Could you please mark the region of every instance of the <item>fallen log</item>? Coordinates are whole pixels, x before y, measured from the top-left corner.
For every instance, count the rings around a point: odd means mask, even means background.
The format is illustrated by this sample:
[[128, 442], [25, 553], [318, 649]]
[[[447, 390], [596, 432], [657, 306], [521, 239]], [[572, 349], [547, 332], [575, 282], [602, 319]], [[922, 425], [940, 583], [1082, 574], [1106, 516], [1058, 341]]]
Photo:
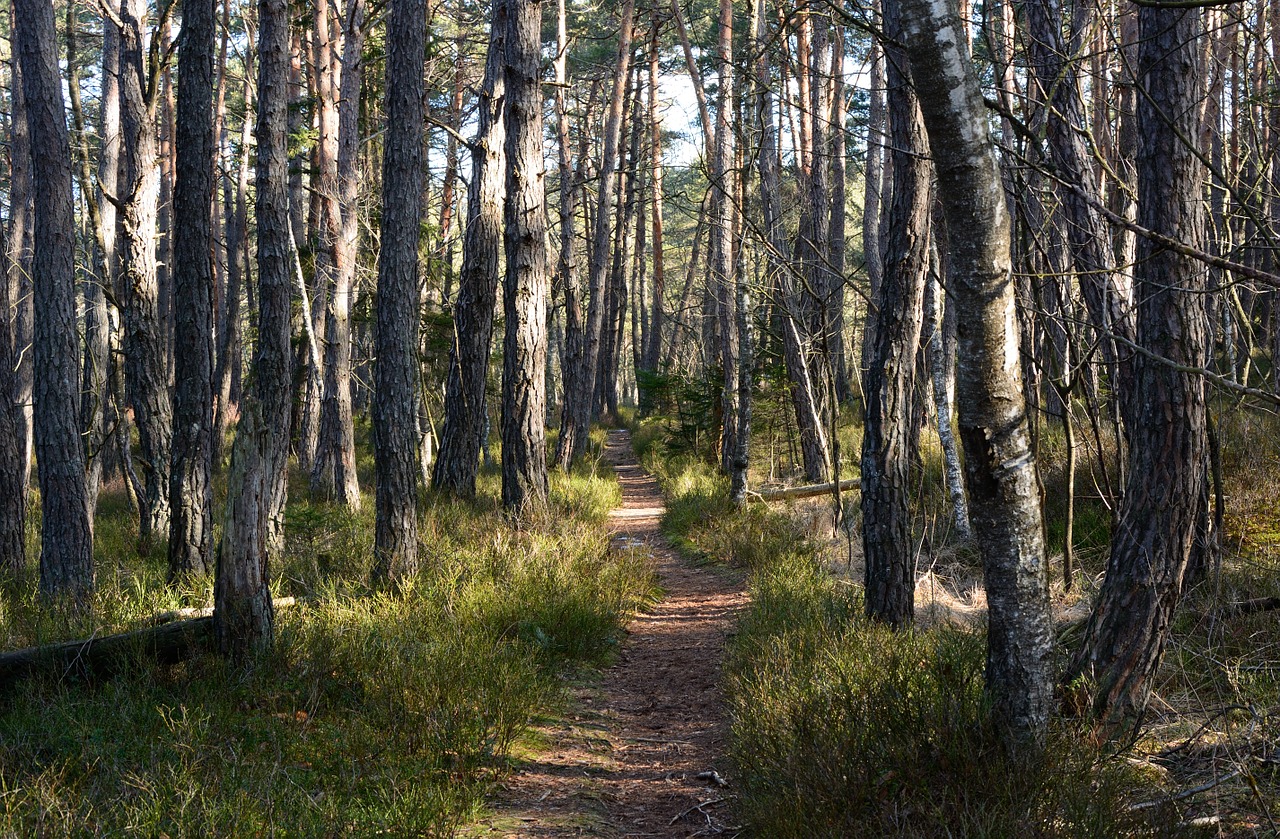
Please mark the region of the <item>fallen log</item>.
[[161, 625], [116, 634], [17, 650], [0, 655], [0, 685], [12, 686], [19, 680], [39, 671], [58, 672], [64, 677], [73, 672], [85, 675], [110, 676], [131, 660], [143, 655], [164, 664], [176, 663], [191, 656], [195, 651], [212, 648], [214, 635], [212, 615], [189, 620], [173, 621]]
[[[776, 501], [798, 499], [832, 494], [835, 489], [834, 481], [820, 484], [761, 491], [749, 494], [749, 498], [752, 502], [767, 503]], [[840, 490], [860, 488], [860, 478], [853, 478], [840, 481]]]
[[[151, 619], [154, 625], [126, 632], [22, 649], [0, 654], [0, 690], [40, 671], [57, 673], [62, 677], [75, 673], [82, 676], [107, 677], [117, 672], [129, 662], [143, 658], [162, 664], [175, 664], [214, 647], [213, 608], [190, 608], [159, 613]], [[297, 604], [294, 597], [276, 598], [272, 603], [277, 610]]]
[[[149, 622], [153, 625], [160, 625], [179, 620], [184, 620], [211, 616], [214, 611], [213, 607], [188, 607], [157, 613]], [[297, 601], [293, 596], [273, 599], [273, 606], [276, 610], [296, 605]]]

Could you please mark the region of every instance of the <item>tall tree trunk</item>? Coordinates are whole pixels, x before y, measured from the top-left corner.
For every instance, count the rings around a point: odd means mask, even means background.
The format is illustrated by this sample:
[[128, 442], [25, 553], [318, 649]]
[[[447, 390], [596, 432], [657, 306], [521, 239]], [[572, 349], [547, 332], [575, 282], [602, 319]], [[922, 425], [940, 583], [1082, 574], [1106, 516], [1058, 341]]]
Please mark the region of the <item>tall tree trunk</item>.
[[40, 571], [40, 592], [48, 598], [67, 596], [81, 603], [93, 588], [92, 531], [87, 505], [84, 451], [78, 427], [80, 371], [75, 309], [74, 212], [70, 145], [65, 118], [52, 4], [34, 0], [14, 0], [17, 56], [22, 69], [22, 81], [31, 144], [32, 192], [34, 199], [34, 249], [32, 267], [34, 282], [34, 429], [42, 508]]
[[93, 190], [91, 158], [80, 92], [80, 71], [78, 60], [77, 4], [70, 1], [67, 5], [66, 37], [68, 91], [73, 122], [73, 141], [79, 173], [81, 194], [93, 236], [93, 271], [84, 272], [83, 291], [85, 329], [82, 374], [83, 386], [80, 421], [86, 456], [87, 472], [86, 489], [91, 523], [96, 509], [102, 470], [101, 454], [108, 436], [107, 415], [110, 332], [109, 313], [103, 284], [108, 276], [108, 263], [104, 255], [108, 247], [104, 233], [98, 194]]
[[[888, 139], [885, 131], [886, 121], [885, 58], [880, 39], [873, 37], [871, 45], [869, 104], [867, 130], [868, 134], [865, 169], [862, 238], [868, 286], [869, 299], [873, 300], [877, 298], [884, 271], [881, 247], [882, 239], [880, 225], [884, 194]], [[874, 311], [869, 307], [863, 330], [860, 352], [860, 372], [864, 379], [874, 350]], [[878, 0], [875, 4], [877, 18], [880, 5]]]
[[504, 60], [508, 10], [507, 0], [494, 0], [491, 15], [491, 38], [484, 79], [478, 103], [477, 136], [472, 149], [472, 177], [468, 188], [467, 215], [458, 297], [454, 310], [454, 336], [444, 406], [445, 417], [432, 482], [435, 488], [464, 497], [473, 497], [481, 447], [487, 431], [485, 396], [498, 278], [506, 185], [504, 100], [505, 94]]
[[891, 1], [884, 6], [888, 128], [892, 181], [891, 198], [881, 227], [888, 232], [884, 255], [883, 274], [875, 301], [874, 344], [864, 377], [865, 416], [861, 460], [861, 499], [867, 614], [896, 627], [910, 622], [914, 616], [915, 546], [911, 531], [910, 488], [912, 420], [917, 350], [920, 342], [922, 309], [928, 266], [931, 204], [929, 146], [906, 51], [898, 45], [904, 36], [903, 7]]
[[943, 456], [946, 487], [952, 503], [953, 521], [957, 538], [967, 543], [972, 537], [961, 464], [952, 424], [952, 404], [948, 391], [948, 367], [944, 345], [944, 320], [945, 292], [939, 278], [942, 262], [935, 260], [937, 270], [930, 271], [926, 292], [925, 321], [929, 325], [928, 359], [937, 429]]
[[241, 288], [250, 289], [247, 196], [253, 123], [249, 80], [253, 72], [253, 29], [246, 14], [246, 39], [251, 43], [246, 46], [243, 62], [246, 76], [244, 89], [246, 106], [240, 137], [240, 152], [234, 189], [228, 176], [224, 181], [224, 207], [228, 272], [228, 281], [218, 347], [217, 362], [214, 378], [217, 388], [214, 438], [216, 462], [224, 462], [222, 452], [243, 351], [240, 318]]
[[214, 568], [211, 477], [213, 450], [213, 256], [212, 219], [215, 189], [214, 168], [217, 151], [213, 130], [214, 62], [217, 21], [216, 0], [183, 0], [182, 29], [179, 44], [179, 82], [177, 94], [177, 165], [174, 198], [174, 265], [173, 269], [174, 349], [173, 442], [169, 500], [172, 517], [168, 544], [169, 578], [206, 574]]
[[997, 724], [1010, 745], [1030, 748], [1044, 740], [1052, 698], [1050, 661], [1052, 641], [1042, 516], [1018, 364], [1019, 353], [1006, 202], [979, 84], [965, 46], [965, 26], [953, 5], [907, 0], [900, 6], [911, 65], [932, 150], [948, 232], [948, 275], [955, 298], [960, 328], [957, 397], [973, 524], [980, 541], [988, 606], [986, 682]]
[[10, 297], [10, 284], [8, 280], [9, 254], [6, 230], [0, 226], [0, 571], [19, 573], [26, 567], [25, 542], [26, 488], [23, 484], [22, 409], [16, 398], [18, 382], [16, 369], [17, 349], [14, 344], [14, 315], [16, 307]]
[[655, 13], [652, 25], [649, 55], [648, 118], [651, 134], [650, 149], [652, 234], [652, 300], [647, 337], [648, 341], [644, 351], [644, 368], [653, 373], [658, 370], [664, 323], [665, 269], [663, 201], [662, 125], [658, 103], [659, 83], [659, 19]]
[[[1038, 0], [1026, 4], [1030, 60], [1047, 103], [1046, 128], [1049, 149], [1057, 174], [1071, 185], [1062, 193], [1068, 240], [1075, 268], [1093, 324], [1103, 335], [1102, 346], [1105, 358], [1113, 376], [1116, 392], [1123, 396], [1129, 389], [1128, 353], [1118, 348], [1112, 333], [1122, 340], [1133, 340], [1130, 292], [1116, 277], [1113, 258], [1107, 247], [1108, 235], [1097, 208], [1101, 199], [1086, 142], [1087, 121], [1074, 61], [1080, 49], [1063, 38], [1064, 13], [1057, 0]], [[1087, 14], [1088, 5], [1074, 4], [1074, 15]]]
[[722, 384], [721, 470], [726, 474], [732, 474], [738, 437], [739, 385], [738, 361], [739, 349], [736, 308], [738, 299], [733, 262], [733, 208], [735, 197], [733, 164], [735, 141], [732, 117], [733, 111], [733, 9], [732, 0], [720, 0], [719, 9], [717, 50], [718, 90], [717, 94], [715, 144], [710, 170], [711, 189], [717, 193], [713, 206], [710, 242], [710, 279], [715, 285], [720, 321]]
[[259, 0], [256, 207], [258, 238], [258, 341], [252, 390], [244, 396], [228, 480], [228, 497], [222, 541], [218, 550], [214, 622], [220, 648], [232, 658], [241, 660], [272, 642], [274, 617], [269, 587], [270, 560], [281, 550], [291, 403], [290, 393], [291, 231], [289, 193], [288, 122], [290, 55], [289, 14], [287, 0]]
[[167, 386], [173, 379], [174, 293], [171, 267], [174, 263], [173, 206], [175, 167], [175, 153], [174, 138], [176, 133], [174, 88], [169, 58], [172, 48], [171, 29], [167, 22], [155, 29], [151, 62], [160, 62], [158, 97], [154, 109], [159, 125], [158, 139], [159, 183], [157, 198], [157, 246], [156, 259], [157, 309], [160, 327], [162, 361]]
[[375, 577], [395, 580], [414, 573], [418, 568], [417, 541], [416, 435], [415, 430], [417, 366], [414, 351], [417, 341], [418, 283], [418, 247], [422, 207], [423, 171], [423, 108], [426, 0], [391, 0], [387, 65], [386, 136], [383, 169], [383, 242], [378, 265], [377, 332], [374, 411], [376, 484]]
[[831, 60], [832, 105], [831, 110], [831, 131], [832, 135], [829, 268], [828, 280], [824, 287], [826, 298], [826, 316], [835, 388], [834, 397], [839, 404], [847, 403], [852, 396], [847, 364], [845, 341], [845, 322], [846, 202], [846, 127], [847, 85], [844, 78], [844, 62], [845, 44], [843, 27], [835, 24]]
[[[16, 46], [12, 49], [10, 151], [9, 255], [7, 279], [10, 284], [9, 295], [14, 304], [13, 338], [17, 361], [15, 369], [15, 400], [20, 412], [21, 484], [24, 498], [29, 490], [33, 447], [33, 371], [31, 346], [33, 338], [33, 304], [34, 198], [32, 148], [22, 69]], [[16, 33], [16, 6], [11, 4], [10, 33]]]
[[[563, 398], [561, 408], [562, 417], [567, 406], [569, 394], [577, 391], [576, 376], [581, 372], [585, 343], [580, 281], [578, 276], [574, 244], [575, 204], [578, 191], [581, 187], [581, 169], [576, 169], [571, 165], [570, 126], [565, 90], [568, 86], [567, 61], [569, 44], [567, 30], [566, 0], [557, 0], [557, 52], [555, 62], [555, 106], [559, 184], [559, 248], [556, 281], [564, 296], [564, 345], [561, 365]], [[594, 102], [596, 88], [593, 84], [587, 111], [588, 115]]]
[[[1137, 337], [1143, 352], [1134, 355], [1128, 481], [1103, 584], [1072, 671], [1094, 679], [1094, 711], [1107, 722], [1143, 710], [1182, 589], [1183, 576], [1194, 549], [1197, 532], [1206, 513], [1205, 468], [1207, 449], [1205, 381], [1196, 371], [1207, 363], [1202, 294], [1205, 288], [1204, 269], [1193, 260], [1141, 238], [1136, 268]], [[1138, 224], [1196, 247], [1202, 233], [1201, 189], [1205, 174], [1196, 149], [1185, 142], [1196, 135], [1197, 107], [1203, 81], [1201, 54], [1197, 41], [1202, 31], [1200, 10], [1140, 8], [1138, 77], [1145, 94], [1138, 99]]]
[[502, 433], [503, 504], [517, 514], [545, 505], [548, 484], [545, 439], [545, 371], [547, 347], [546, 313], [549, 288], [546, 266], [546, 221], [544, 205], [544, 166], [542, 144], [542, 99], [540, 87], [540, 42], [542, 7], [540, 0], [511, 0], [506, 43], [506, 171], [505, 231], [506, 275], [504, 285], [505, 338], [504, 343]]
[[573, 376], [576, 391], [565, 394], [565, 404], [556, 457], [557, 464], [567, 467], [586, 451], [594, 392], [600, 358], [601, 335], [605, 310], [605, 285], [609, 263], [610, 226], [616, 195], [618, 148], [621, 134], [622, 110], [628, 86], [635, 0], [625, 0], [619, 19], [619, 46], [612, 91], [604, 131], [595, 223], [591, 244], [592, 257], [589, 262], [589, 302], [586, 322], [584, 349], [580, 366]]
[[120, 14], [122, 24], [120, 53], [121, 115], [123, 145], [122, 210], [123, 221], [122, 276], [125, 382], [138, 433], [145, 492], [139, 537], [145, 542], [167, 539], [169, 523], [169, 481], [171, 430], [171, 398], [169, 393], [164, 331], [157, 275], [157, 218], [160, 183], [155, 125], [156, 82], [147, 65], [144, 33], [148, 25], [146, 0], [122, 0]]
[[342, 66], [337, 108], [336, 202], [329, 202], [327, 213], [338, 213], [340, 223], [332, 238], [333, 287], [329, 295], [324, 352], [324, 394], [321, 409], [319, 446], [311, 480], [312, 494], [339, 499], [350, 509], [359, 510], [361, 500], [357, 474], [351, 387], [351, 354], [352, 346], [350, 314], [355, 282], [359, 224], [359, 97], [363, 74], [362, 58], [365, 31], [364, 0], [349, 0], [344, 27]]

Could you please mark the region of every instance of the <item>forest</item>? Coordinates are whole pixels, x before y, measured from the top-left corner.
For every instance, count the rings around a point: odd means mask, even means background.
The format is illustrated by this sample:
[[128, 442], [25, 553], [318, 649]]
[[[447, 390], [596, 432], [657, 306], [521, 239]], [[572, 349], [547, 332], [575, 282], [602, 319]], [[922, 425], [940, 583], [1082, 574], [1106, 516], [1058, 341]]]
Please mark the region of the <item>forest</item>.
[[1280, 836], [1280, 0], [93, 0], [0, 0], [0, 836], [915, 837]]

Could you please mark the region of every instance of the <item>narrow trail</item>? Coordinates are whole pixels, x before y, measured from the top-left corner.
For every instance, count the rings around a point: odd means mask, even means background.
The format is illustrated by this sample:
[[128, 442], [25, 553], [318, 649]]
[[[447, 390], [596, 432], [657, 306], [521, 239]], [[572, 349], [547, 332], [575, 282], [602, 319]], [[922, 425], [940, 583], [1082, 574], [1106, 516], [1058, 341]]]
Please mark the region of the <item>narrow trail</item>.
[[604, 673], [600, 684], [575, 691], [574, 707], [564, 719], [541, 729], [547, 745], [518, 766], [498, 794], [494, 814], [467, 835], [487, 837], [687, 837], [737, 834], [726, 804], [733, 786], [724, 787], [726, 722], [723, 698], [719, 686], [722, 655], [737, 610], [746, 603], [742, 585], [717, 571], [692, 567], [671, 548], [660, 528], [664, 506], [657, 482], [636, 463], [627, 431], [610, 431], [604, 457], [615, 469], [623, 490], [623, 504], [610, 514], [610, 529], [616, 546], [647, 551], [666, 595], [632, 622], [616, 663]]

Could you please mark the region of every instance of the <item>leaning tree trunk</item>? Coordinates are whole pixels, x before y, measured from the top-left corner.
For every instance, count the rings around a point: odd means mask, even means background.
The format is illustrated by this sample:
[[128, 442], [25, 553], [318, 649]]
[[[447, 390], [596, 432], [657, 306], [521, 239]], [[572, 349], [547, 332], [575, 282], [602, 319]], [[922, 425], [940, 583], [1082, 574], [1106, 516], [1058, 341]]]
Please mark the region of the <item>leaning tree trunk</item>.
[[1020, 375], [1019, 352], [1007, 205], [980, 87], [965, 45], [965, 28], [953, 1], [903, 0], [900, 7], [913, 74], [933, 154], [949, 240], [948, 275], [957, 307], [960, 345], [957, 396], [973, 527], [980, 541], [988, 603], [986, 682], [997, 724], [1008, 744], [1032, 748], [1044, 739], [1052, 701], [1051, 666], [1052, 639], [1042, 516]]
[[887, 2], [884, 10], [888, 129], [892, 183], [891, 199], [882, 223], [888, 233], [879, 288], [875, 298], [874, 341], [864, 377], [865, 413], [861, 461], [862, 536], [865, 558], [866, 614], [896, 627], [910, 622], [914, 616], [915, 554], [911, 531], [910, 486], [912, 415], [917, 350], [920, 340], [923, 299], [928, 266], [931, 204], [929, 146], [906, 51], [900, 46], [904, 25], [898, 3]]
[[418, 295], [418, 256], [423, 184], [423, 107], [426, 0], [391, 0], [387, 64], [386, 134], [383, 173], [382, 245], [378, 265], [377, 328], [374, 409], [376, 488], [375, 577], [397, 580], [418, 570], [415, 401]]
[[34, 206], [34, 249], [32, 267], [34, 282], [34, 431], [42, 509], [40, 569], [40, 592], [47, 597], [68, 596], [81, 602], [95, 586], [92, 558], [92, 529], [87, 506], [85, 458], [78, 425], [80, 372], [76, 323], [74, 250], [75, 232], [70, 145], [65, 118], [52, 4], [34, 0], [15, 0], [16, 42], [31, 141]]
[[338, 102], [336, 178], [337, 201], [326, 210], [326, 214], [339, 213], [340, 223], [331, 243], [334, 278], [326, 313], [324, 357], [324, 390], [321, 408], [319, 445], [311, 479], [311, 493], [339, 499], [351, 510], [358, 510], [361, 504], [357, 472], [351, 387], [352, 345], [350, 313], [355, 284], [359, 223], [359, 97], [363, 76], [362, 58], [365, 38], [364, 0], [349, 0], [344, 27], [343, 54]]
[[169, 579], [209, 573], [213, 565], [212, 489], [211, 478], [213, 451], [213, 254], [214, 166], [216, 151], [213, 127], [214, 63], [217, 21], [216, 0], [183, 0], [182, 32], [180, 36], [176, 142], [177, 166], [174, 196], [174, 256], [173, 277], [174, 349], [173, 442], [169, 502], [172, 517], [168, 545]]
[[590, 298], [585, 326], [585, 340], [579, 368], [572, 377], [575, 388], [572, 393], [566, 391], [555, 463], [567, 468], [586, 451], [592, 407], [599, 363], [605, 299], [605, 286], [609, 265], [610, 224], [616, 195], [618, 147], [621, 134], [622, 112], [629, 76], [635, 0], [625, 0], [619, 19], [619, 43], [613, 86], [605, 125], [595, 221], [591, 245], [592, 257], [589, 261], [589, 290]]
[[[1134, 354], [1128, 480], [1105, 579], [1072, 672], [1093, 679], [1094, 711], [1108, 723], [1143, 710], [1182, 589], [1183, 578], [1206, 510], [1205, 465], [1208, 452], [1205, 383], [1198, 370], [1205, 366], [1207, 354], [1203, 302], [1205, 271], [1194, 260], [1144, 238], [1139, 240], [1135, 270], [1139, 353]], [[1138, 222], [1142, 227], [1196, 247], [1202, 232], [1201, 186], [1205, 178], [1200, 157], [1186, 139], [1196, 137], [1197, 104], [1203, 82], [1199, 9], [1139, 8], [1139, 81], [1145, 93], [1138, 101]]]
[[140, 536], [144, 542], [166, 538], [169, 525], [169, 479], [171, 436], [171, 404], [157, 273], [157, 219], [160, 183], [155, 125], [155, 82], [149, 77], [144, 39], [148, 9], [145, 0], [125, 0], [121, 4], [120, 82], [121, 86], [121, 123], [123, 144], [122, 215], [122, 286], [125, 383], [139, 437], [140, 458], [145, 486]]
[[445, 417], [432, 482], [434, 488], [467, 498], [474, 495], [480, 452], [487, 428], [485, 397], [498, 277], [505, 191], [505, 80], [503, 70], [508, 0], [494, 0], [491, 15], [491, 38], [484, 79], [477, 107], [477, 136], [472, 149], [472, 177], [468, 188], [467, 215], [458, 296], [454, 309], [454, 337], [444, 404]]
[[548, 291], [542, 136], [542, 99], [540, 87], [540, 37], [542, 16], [540, 0], [512, 0], [507, 22], [506, 57], [506, 171], [505, 233], [506, 275], [504, 285], [505, 336], [504, 343], [502, 423], [502, 493], [504, 506], [518, 514], [545, 504], [548, 488], [545, 440], [545, 372], [547, 348], [546, 312]]
[[232, 456], [223, 537], [217, 557], [214, 622], [220, 648], [234, 659], [243, 659], [272, 642], [274, 616], [269, 588], [270, 560], [280, 552], [291, 405], [290, 372], [291, 268], [288, 139], [290, 44], [287, 0], [259, 0], [256, 208], [258, 235], [258, 342], [252, 391], [245, 395]]

